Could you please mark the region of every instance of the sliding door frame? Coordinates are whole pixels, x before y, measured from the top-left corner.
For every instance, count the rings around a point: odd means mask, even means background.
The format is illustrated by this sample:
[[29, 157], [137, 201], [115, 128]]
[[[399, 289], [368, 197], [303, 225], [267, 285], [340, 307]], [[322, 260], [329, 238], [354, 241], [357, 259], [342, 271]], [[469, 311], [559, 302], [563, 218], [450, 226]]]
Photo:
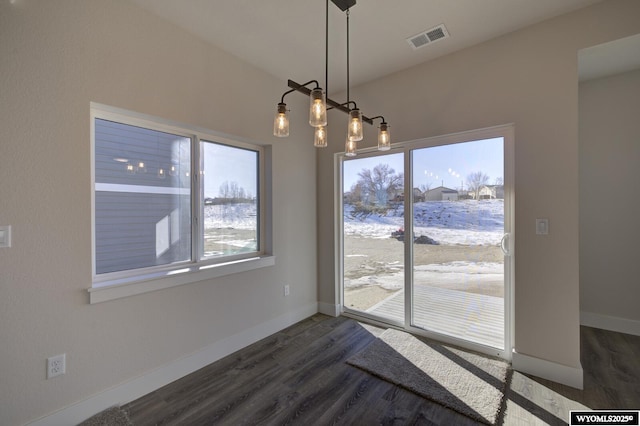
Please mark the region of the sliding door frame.
[[412, 154], [414, 149], [426, 148], [501, 137], [504, 141], [504, 231], [507, 236], [505, 247], [509, 255], [505, 256], [504, 267], [504, 348], [500, 349], [463, 340], [417, 327], [412, 326], [413, 252], [413, 244], [404, 244], [404, 264], [405, 316], [404, 323], [344, 307], [344, 248], [343, 233], [344, 229], [343, 204], [343, 169], [344, 153], [334, 154], [335, 234], [335, 295], [340, 307], [340, 312], [344, 315], [383, 326], [397, 328], [414, 334], [432, 338], [439, 341], [510, 360], [515, 341], [514, 330], [515, 245], [515, 129], [513, 124], [492, 127], [392, 144], [391, 150], [380, 153], [374, 147], [357, 151], [359, 157], [367, 157], [382, 156], [395, 153], [404, 153], [404, 183], [405, 191], [404, 214], [405, 241], [413, 241], [413, 216], [411, 212], [413, 191]]

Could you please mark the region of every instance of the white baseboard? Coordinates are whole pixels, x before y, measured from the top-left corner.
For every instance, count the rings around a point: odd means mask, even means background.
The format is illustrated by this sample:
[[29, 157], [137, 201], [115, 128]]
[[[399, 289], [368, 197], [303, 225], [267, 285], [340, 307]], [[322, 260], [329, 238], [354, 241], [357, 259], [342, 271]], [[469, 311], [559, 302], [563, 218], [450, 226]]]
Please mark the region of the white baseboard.
[[339, 304], [331, 304], [322, 302], [318, 302], [318, 312], [324, 314], [334, 317], [336, 317], [340, 316], [341, 312], [341, 305]]
[[247, 346], [275, 333], [318, 312], [318, 305], [314, 303], [288, 313], [229, 337], [220, 340], [192, 354], [166, 364], [153, 371], [83, 400], [30, 423], [31, 426], [65, 426], [78, 424], [93, 415], [113, 406], [126, 404], [180, 378]]
[[640, 336], [640, 321], [617, 317], [609, 316], [590, 312], [580, 311], [580, 321], [581, 325], [607, 330]]
[[579, 389], [583, 389], [583, 371], [582, 367], [578, 368], [567, 366], [527, 355], [518, 353], [514, 349], [512, 360], [512, 366], [514, 370], [570, 386]]

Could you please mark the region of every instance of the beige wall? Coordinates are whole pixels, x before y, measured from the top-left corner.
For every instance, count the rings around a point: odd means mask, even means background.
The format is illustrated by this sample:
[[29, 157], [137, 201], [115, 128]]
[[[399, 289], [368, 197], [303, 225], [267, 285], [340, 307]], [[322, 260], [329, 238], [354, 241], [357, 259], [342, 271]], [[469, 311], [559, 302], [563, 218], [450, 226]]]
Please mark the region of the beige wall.
[[[390, 124], [394, 141], [404, 141], [509, 123], [515, 123], [516, 259], [515, 278], [515, 349], [522, 354], [579, 369], [579, 278], [578, 119], [577, 53], [579, 49], [640, 32], [640, 2], [633, 0], [610, 0], [530, 27], [353, 89], [351, 97], [367, 115], [383, 114]], [[318, 159], [319, 275], [319, 302], [336, 304], [333, 261], [333, 220], [332, 153], [343, 150], [344, 132], [339, 123], [331, 128], [329, 150], [320, 152]], [[535, 234], [536, 217], [547, 217], [550, 222], [550, 235], [541, 237]], [[375, 129], [367, 125], [363, 146], [375, 145]]]
[[[316, 264], [315, 150], [310, 143], [312, 132], [283, 140], [271, 136], [274, 108], [286, 86], [286, 80], [277, 80], [125, 1], [48, 0], [42, 1], [19, 0], [0, 2], [0, 225], [13, 225], [13, 248], [0, 248], [0, 425], [22, 424], [141, 375], [230, 336], [309, 306], [317, 306]], [[91, 211], [89, 107], [91, 101], [191, 124], [273, 145], [273, 214], [275, 267], [259, 270], [89, 306], [87, 290], [91, 284]], [[61, 353], [67, 353], [67, 375], [45, 380], [46, 358]], [[291, 296], [284, 298], [281, 290], [284, 283], [291, 285]], [[301, 98], [298, 109], [305, 109], [307, 101]]]
[[[307, 143], [312, 133], [279, 141], [271, 136], [272, 113], [286, 85], [124, 1], [51, 0], [0, 2], [0, 225], [13, 225], [13, 248], [0, 250], [0, 424], [22, 424], [155, 369], [211, 344], [316, 301], [316, 269], [320, 282], [317, 295], [322, 302], [335, 304], [333, 261], [333, 190], [332, 152], [342, 151], [343, 132], [333, 125], [331, 148], [319, 152], [317, 174], [319, 243], [316, 248], [315, 150]], [[635, 0], [611, 0], [354, 89], [352, 94], [364, 112], [383, 113], [393, 127], [394, 140], [407, 140], [512, 122], [516, 124], [516, 348], [523, 353], [571, 366], [578, 365], [578, 150], [576, 50], [640, 32], [640, 3]], [[93, 305], [86, 303], [91, 278], [89, 112], [90, 100], [274, 144], [274, 247], [276, 267]], [[68, 374], [45, 381], [45, 358], [63, 352], [67, 354]], [[543, 238], [533, 235], [535, 217], [549, 217], [551, 234]], [[281, 297], [284, 283], [292, 285], [291, 297]], [[368, 129], [367, 140], [373, 145], [374, 129]]]
[[580, 282], [581, 310], [589, 313], [640, 321], [640, 288], [638, 284], [640, 273], [640, 263], [638, 258], [640, 239], [640, 171], [640, 69], [622, 74], [581, 83], [579, 95], [580, 175]]

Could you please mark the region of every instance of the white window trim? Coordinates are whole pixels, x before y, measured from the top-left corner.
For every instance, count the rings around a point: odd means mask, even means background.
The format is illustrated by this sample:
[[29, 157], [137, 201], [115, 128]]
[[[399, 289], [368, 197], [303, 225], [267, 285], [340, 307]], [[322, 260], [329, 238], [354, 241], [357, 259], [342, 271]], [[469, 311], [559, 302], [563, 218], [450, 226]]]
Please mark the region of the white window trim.
[[275, 265], [275, 256], [269, 255], [252, 258], [238, 260], [217, 264], [211, 264], [193, 265], [148, 275], [137, 277], [136, 281], [130, 282], [126, 280], [113, 281], [108, 286], [95, 286], [89, 289], [90, 304], [93, 304], [163, 289], [197, 282]]
[[[265, 171], [271, 167], [266, 157], [267, 150], [263, 144], [197, 127], [97, 103], [90, 102], [91, 136], [91, 224], [92, 284], [89, 290], [89, 303], [92, 304], [220, 277], [275, 265], [275, 256], [269, 253], [271, 248], [271, 241], [266, 239], [272, 235], [271, 226], [271, 197], [270, 178]], [[220, 259], [201, 259], [202, 249], [200, 238], [194, 238], [201, 229], [198, 197], [193, 197], [192, 202], [193, 215], [199, 219], [192, 224], [192, 246], [195, 251], [192, 260], [169, 265], [97, 275], [95, 256], [95, 119], [101, 119], [168, 132], [192, 139], [192, 164], [199, 161], [199, 147], [201, 141], [213, 142], [259, 151], [259, 179], [260, 221], [258, 225], [260, 246], [258, 251], [248, 255], [231, 256]], [[200, 194], [202, 185], [198, 183], [192, 189]]]

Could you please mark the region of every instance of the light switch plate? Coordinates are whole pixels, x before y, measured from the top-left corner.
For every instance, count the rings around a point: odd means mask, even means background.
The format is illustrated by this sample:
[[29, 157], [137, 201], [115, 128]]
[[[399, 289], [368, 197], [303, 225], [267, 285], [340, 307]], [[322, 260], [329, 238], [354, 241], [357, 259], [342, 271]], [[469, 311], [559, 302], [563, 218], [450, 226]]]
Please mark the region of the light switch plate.
[[536, 219], [536, 234], [539, 235], [547, 235], [549, 232], [549, 223], [548, 219], [544, 218], [538, 218], [540, 219]]
[[11, 227], [12, 226], [9, 225], [5, 226], [0, 226], [0, 248], [3, 247], [11, 247]]

